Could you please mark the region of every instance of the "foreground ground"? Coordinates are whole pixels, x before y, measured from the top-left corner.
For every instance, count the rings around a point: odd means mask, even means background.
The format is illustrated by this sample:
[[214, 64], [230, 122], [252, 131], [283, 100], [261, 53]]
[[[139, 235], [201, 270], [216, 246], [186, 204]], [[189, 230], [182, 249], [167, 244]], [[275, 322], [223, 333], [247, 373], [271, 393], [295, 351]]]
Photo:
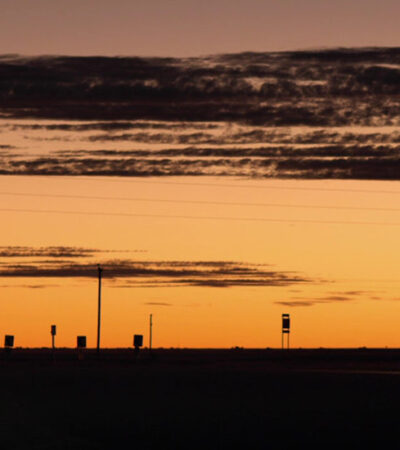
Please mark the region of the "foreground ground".
[[157, 350], [151, 355], [144, 350], [136, 360], [131, 350], [104, 350], [99, 358], [89, 350], [82, 360], [78, 360], [76, 352], [71, 350], [58, 350], [53, 361], [50, 350], [30, 350], [16, 349], [10, 354], [3, 353], [0, 365], [0, 449], [123, 449], [127, 448], [194, 449], [221, 449], [236, 448], [261, 449], [361, 447], [367, 445], [380, 448], [387, 444], [397, 445], [397, 428], [400, 399], [400, 350], [290, 350]]

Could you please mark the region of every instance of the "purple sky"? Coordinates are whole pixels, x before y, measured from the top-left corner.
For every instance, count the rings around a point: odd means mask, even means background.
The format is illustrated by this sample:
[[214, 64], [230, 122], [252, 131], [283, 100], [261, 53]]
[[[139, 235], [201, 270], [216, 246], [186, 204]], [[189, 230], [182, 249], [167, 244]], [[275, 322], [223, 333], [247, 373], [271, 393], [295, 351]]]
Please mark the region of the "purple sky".
[[285, 50], [321, 47], [352, 46], [400, 46], [400, 35], [398, 23], [400, 15], [400, 4], [398, 0], [176, 0], [0, 0], [0, 53], [44, 54], [109, 55], [135, 55], [186, 56], [225, 52]]

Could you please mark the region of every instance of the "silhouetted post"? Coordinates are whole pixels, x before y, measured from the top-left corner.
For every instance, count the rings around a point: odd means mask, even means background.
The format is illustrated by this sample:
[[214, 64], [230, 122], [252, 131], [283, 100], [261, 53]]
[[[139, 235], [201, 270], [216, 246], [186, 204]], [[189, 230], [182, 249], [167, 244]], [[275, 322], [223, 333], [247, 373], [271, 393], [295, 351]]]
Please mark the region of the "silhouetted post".
[[153, 326], [152, 319], [152, 314], [150, 314], [149, 335], [149, 348], [151, 352], [152, 349], [152, 324]]
[[102, 269], [99, 264], [98, 269], [98, 313], [97, 334], [97, 353], [99, 353], [100, 349], [100, 340], [101, 320], [101, 285], [102, 273]]
[[282, 349], [284, 349], [284, 335], [287, 334], [287, 349], [289, 349], [289, 345], [290, 325], [290, 315], [288, 314], [282, 314]]
[[135, 358], [138, 356], [140, 349], [143, 345], [143, 335], [134, 335], [133, 342]]
[[51, 325], [51, 329], [52, 343], [52, 349], [54, 353], [55, 347], [55, 343], [56, 329], [56, 325]]
[[77, 336], [77, 344], [78, 360], [83, 360], [84, 356], [84, 350], [86, 347], [86, 336]]
[[4, 346], [6, 354], [10, 354], [12, 349], [14, 345], [14, 336], [12, 335], [5, 335], [4, 344]]

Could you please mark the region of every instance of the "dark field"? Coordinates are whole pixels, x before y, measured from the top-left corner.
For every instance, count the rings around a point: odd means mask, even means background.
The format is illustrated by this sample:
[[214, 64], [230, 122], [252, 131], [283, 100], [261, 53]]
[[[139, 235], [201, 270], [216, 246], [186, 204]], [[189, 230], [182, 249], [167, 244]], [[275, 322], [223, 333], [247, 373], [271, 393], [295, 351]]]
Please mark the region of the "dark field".
[[193, 449], [246, 448], [250, 449], [321, 448], [361, 448], [368, 445], [378, 449], [390, 444], [397, 449], [400, 394], [400, 350], [256, 350], [157, 350], [151, 355], [144, 349], [136, 361], [132, 350], [104, 350], [98, 360], [94, 352], [88, 350], [83, 361], [78, 361], [76, 351], [58, 350], [53, 361], [49, 350], [30, 350], [16, 349], [10, 354], [3, 353], [0, 366], [0, 449], [123, 449], [128, 448]]

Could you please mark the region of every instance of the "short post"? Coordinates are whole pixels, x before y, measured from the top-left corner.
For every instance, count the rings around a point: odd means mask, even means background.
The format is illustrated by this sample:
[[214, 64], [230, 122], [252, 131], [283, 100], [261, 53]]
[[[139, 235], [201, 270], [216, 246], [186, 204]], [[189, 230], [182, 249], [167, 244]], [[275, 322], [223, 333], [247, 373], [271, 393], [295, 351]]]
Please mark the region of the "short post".
[[4, 347], [6, 354], [10, 354], [14, 345], [14, 336], [12, 335], [5, 335], [4, 346]]
[[287, 337], [287, 349], [289, 349], [289, 345], [290, 325], [290, 315], [288, 314], [282, 314], [282, 349], [284, 349], [284, 336], [286, 333]]
[[135, 353], [135, 357], [137, 357], [139, 353], [140, 349], [143, 345], [143, 335], [134, 335], [133, 342]]
[[78, 358], [79, 360], [83, 360], [84, 358], [84, 350], [86, 347], [86, 336], [77, 336], [77, 344]]

